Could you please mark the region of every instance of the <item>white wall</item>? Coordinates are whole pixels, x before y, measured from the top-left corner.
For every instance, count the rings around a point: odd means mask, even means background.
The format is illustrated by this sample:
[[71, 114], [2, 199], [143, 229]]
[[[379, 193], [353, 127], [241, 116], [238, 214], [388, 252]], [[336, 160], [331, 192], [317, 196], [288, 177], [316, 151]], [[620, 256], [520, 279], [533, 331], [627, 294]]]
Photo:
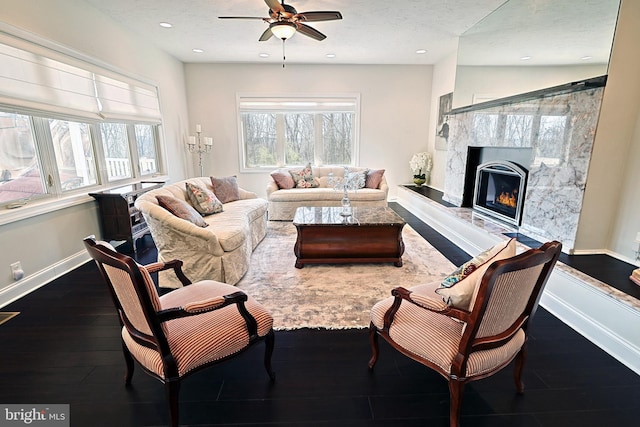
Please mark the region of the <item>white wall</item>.
[[436, 138], [441, 138], [436, 136], [439, 104], [439, 98], [443, 95], [453, 92], [455, 83], [456, 71], [456, 51], [452, 53], [437, 63], [434, 67], [432, 85], [431, 111], [429, 123], [429, 146], [428, 151], [432, 153], [433, 157], [433, 167], [429, 184], [430, 186], [444, 192], [444, 182], [446, 171], [447, 150], [435, 150]]
[[386, 169], [385, 175], [390, 185], [390, 198], [395, 197], [396, 186], [411, 181], [412, 176], [409, 161], [412, 155], [427, 148], [431, 102], [432, 66], [413, 66], [369, 65], [365, 66], [339, 65], [287, 65], [284, 70], [280, 65], [248, 64], [193, 64], [185, 65], [191, 129], [195, 129], [195, 123], [201, 123], [203, 134], [214, 138], [214, 150], [206, 159], [204, 175], [223, 176], [237, 174], [240, 186], [265, 197], [266, 186], [270, 179], [267, 173], [239, 173], [238, 125], [237, 120], [236, 93], [293, 94], [359, 93], [361, 97], [360, 144], [358, 164], [365, 167]]
[[[187, 131], [187, 112], [183, 64], [116, 24], [83, 1], [77, 0], [0, 0], [0, 19], [3, 23], [96, 59], [127, 73], [155, 82], [159, 87], [160, 99], [164, 120], [163, 133], [167, 150], [164, 154], [169, 160], [169, 173], [173, 179], [179, 179], [185, 175], [185, 163], [182, 146], [177, 142]], [[96, 203], [88, 195], [84, 203], [27, 219], [0, 225], [2, 240], [0, 247], [0, 259], [4, 265], [0, 265], [0, 293], [17, 287], [10, 274], [9, 263], [21, 260], [26, 276], [22, 283], [43, 282], [62, 273], [85, 255], [81, 239], [90, 234], [100, 235]]]
[[632, 244], [640, 227], [640, 171], [638, 167], [640, 160], [640, 78], [640, 59], [637, 54], [637, 44], [640, 39], [640, 2], [633, 0], [623, 0], [610, 63], [608, 83], [605, 89], [600, 117], [596, 135], [576, 244], [576, 249], [602, 249], [616, 253], [630, 259], [634, 258]]

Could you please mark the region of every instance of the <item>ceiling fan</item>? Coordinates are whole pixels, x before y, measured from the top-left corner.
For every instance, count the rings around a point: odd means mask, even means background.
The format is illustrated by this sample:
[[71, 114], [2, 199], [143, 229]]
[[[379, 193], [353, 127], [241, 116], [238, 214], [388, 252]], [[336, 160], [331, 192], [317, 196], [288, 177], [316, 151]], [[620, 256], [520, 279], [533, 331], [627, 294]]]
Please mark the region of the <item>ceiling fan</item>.
[[283, 40], [287, 40], [297, 32], [319, 41], [323, 40], [327, 37], [317, 30], [305, 24], [304, 22], [314, 22], [336, 20], [342, 19], [342, 14], [338, 11], [314, 11], [299, 13], [294, 7], [284, 3], [284, 0], [280, 3], [276, 0], [264, 0], [269, 8], [269, 17], [226, 16], [219, 17], [219, 19], [259, 19], [269, 24], [269, 26], [260, 37], [258, 41], [264, 41], [268, 40], [273, 36]]

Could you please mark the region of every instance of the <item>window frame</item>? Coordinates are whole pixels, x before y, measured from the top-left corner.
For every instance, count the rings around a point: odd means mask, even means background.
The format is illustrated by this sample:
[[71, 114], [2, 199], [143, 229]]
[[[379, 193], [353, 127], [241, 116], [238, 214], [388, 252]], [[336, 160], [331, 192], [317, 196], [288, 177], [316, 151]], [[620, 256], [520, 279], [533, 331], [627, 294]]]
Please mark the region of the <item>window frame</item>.
[[[351, 164], [342, 166], [359, 166], [360, 134], [360, 120], [361, 112], [360, 93], [320, 94], [294, 94], [276, 93], [270, 94], [236, 93], [236, 115], [238, 130], [238, 153], [239, 169], [241, 173], [262, 173], [271, 171], [275, 168], [295, 166], [304, 166], [295, 164], [285, 164], [285, 157], [286, 144], [285, 140], [284, 131], [277, 126], [283, 127], [283, 113], [310, 113], [314, 115], [314, 130], [315, 136], [314, 159], [311, 163], [315, 166], [329, 166], [322, 160], [322, 138], [318, 137], [322, 135], [322, 121], [317, 118], [324, 113], [352, 111], [354, 115], [353, 120], [353, 143], [351, 149]], [[261, 111], [280, 114], [282, 121], [276, 117], [276, 136], [277, 140], [276, 151], [277, 165], [247, 167], [242, 115], [248, 109], [241, 104], [253, 101], [274, 104], [273, 108], [261, 107]], [[330, 103], [349, 103], [353, 105], [351, 109], [333, 110], [329, 109]], [[296, 108], [296, 104], [312, 103], [328, 105], [321, 107], [313, 108], [308, 106]]]
[[[9, 106], [0, 104], [0, 110], [7, 113], [27, 116], [29, 120], [31, 133], [34, 139], [35, 155], [40, 171], [40, 177], [43, 184], [43, 193], [35, 194], [27, 198], [14, 199], [0, 203], [0, 212], [11, 206], [18, 205], [22, 206], [26, 200], [26, 205], [39, 204], [44, 204], [70, 197], [81, 195], [85, 196], [90, 192], [100, 189], [111, 188], [146, 179], [151, 179], [165, 174], [166, 166], [163, 160], [160, 147], [160, 124], [153, 123], [112, 121], [109, 123], [117, 123], [125, 126], [127, 141], [127, 147], [130, 153], [130, 159], [131, 177], [109, 181], [106, 160], [101, 135], [100, 127], [103, 122], [93, 121], [76, 117], [64, 117], [60, 115], [53, 115], [47, 112], [37, 111], [28, 112], [21, 109], [17, 111]], [[68, 190], [64, 189], [61, 180], [49, 123], [50, 119], [76, 122], [88, 125], [91, 139], [96, 171], [96, 183]], [[142, 175], [139, 164], [137, 140], [135, 132], [135, 125], [151, 125], [153, 140], [156, 152], [157, 171], [153, 173]]]

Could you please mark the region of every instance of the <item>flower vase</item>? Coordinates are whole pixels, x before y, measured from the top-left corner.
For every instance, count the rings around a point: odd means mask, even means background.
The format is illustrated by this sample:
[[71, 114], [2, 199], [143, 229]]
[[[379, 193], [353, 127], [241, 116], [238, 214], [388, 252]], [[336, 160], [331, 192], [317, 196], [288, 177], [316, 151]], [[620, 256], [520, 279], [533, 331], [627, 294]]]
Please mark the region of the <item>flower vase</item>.
[[420, 178], [414, 177], [413, 180], [414, 184], [418, 187], [421, 187], [426, 181], [426, 179], [424, 178]]

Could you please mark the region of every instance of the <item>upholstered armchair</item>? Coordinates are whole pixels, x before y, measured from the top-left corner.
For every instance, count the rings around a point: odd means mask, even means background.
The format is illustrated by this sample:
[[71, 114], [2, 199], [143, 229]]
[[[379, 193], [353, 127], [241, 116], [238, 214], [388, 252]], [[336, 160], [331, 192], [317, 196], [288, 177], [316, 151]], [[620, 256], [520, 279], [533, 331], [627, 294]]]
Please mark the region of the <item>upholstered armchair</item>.
[[[131, 258], [116, 252], [110, 244], [87, 238], [83, 241], [87, 250], [96, 263], [109, 289], [118, 313], [122, 329], [122, 346], [126, 365], [125, 384], [130, 384], [134, 368], [134, 361], [140, 364], [145, 372], [164, 383], [169, 407], [171, 426], [178, 426], [179, 391], [181, 380], [190, 374], [234, 356], [262, 339], [266, 342], [264, 362], [269, 377], [274, 380], [274, 374], [271, 368], [271, 357], [274, 345], [273, 317], [252, 298], [231, 285], [209, 280], [200, 281], [192, 284], [182, 271], [182, 261], [176, 261], [140, 265]], [[159, 297], [150, 274], [159, 270], [173, 270], [184, 286]]]
[[561, 243], [549, 242], [536, 249], [529, 250], [519, 255], [491, 262], [478, 280], [473, 299], [468, 309], [459, 308], [448, 304], [437, 292], [441, 283], [426, 284], [407, 289], [400, 287], [392, 290], [392, 296], [376, 304], [371, 310], [370, 339], [373, 353], [368, 368], [373, 369], [379, 355], [378, 335], [382, 337], [394, 348], [403, 354], [436, 371], [449, 381], [450, 399], [450, 426], [458, 427], [464, 386], [469, 382], [490, 376], [504, 368], [515, 359], [515, 384], [518, 392], [523, 393], [522, 373], [526, 356], [527, 331], [537, 308], [540, 296], [560, 253]]

